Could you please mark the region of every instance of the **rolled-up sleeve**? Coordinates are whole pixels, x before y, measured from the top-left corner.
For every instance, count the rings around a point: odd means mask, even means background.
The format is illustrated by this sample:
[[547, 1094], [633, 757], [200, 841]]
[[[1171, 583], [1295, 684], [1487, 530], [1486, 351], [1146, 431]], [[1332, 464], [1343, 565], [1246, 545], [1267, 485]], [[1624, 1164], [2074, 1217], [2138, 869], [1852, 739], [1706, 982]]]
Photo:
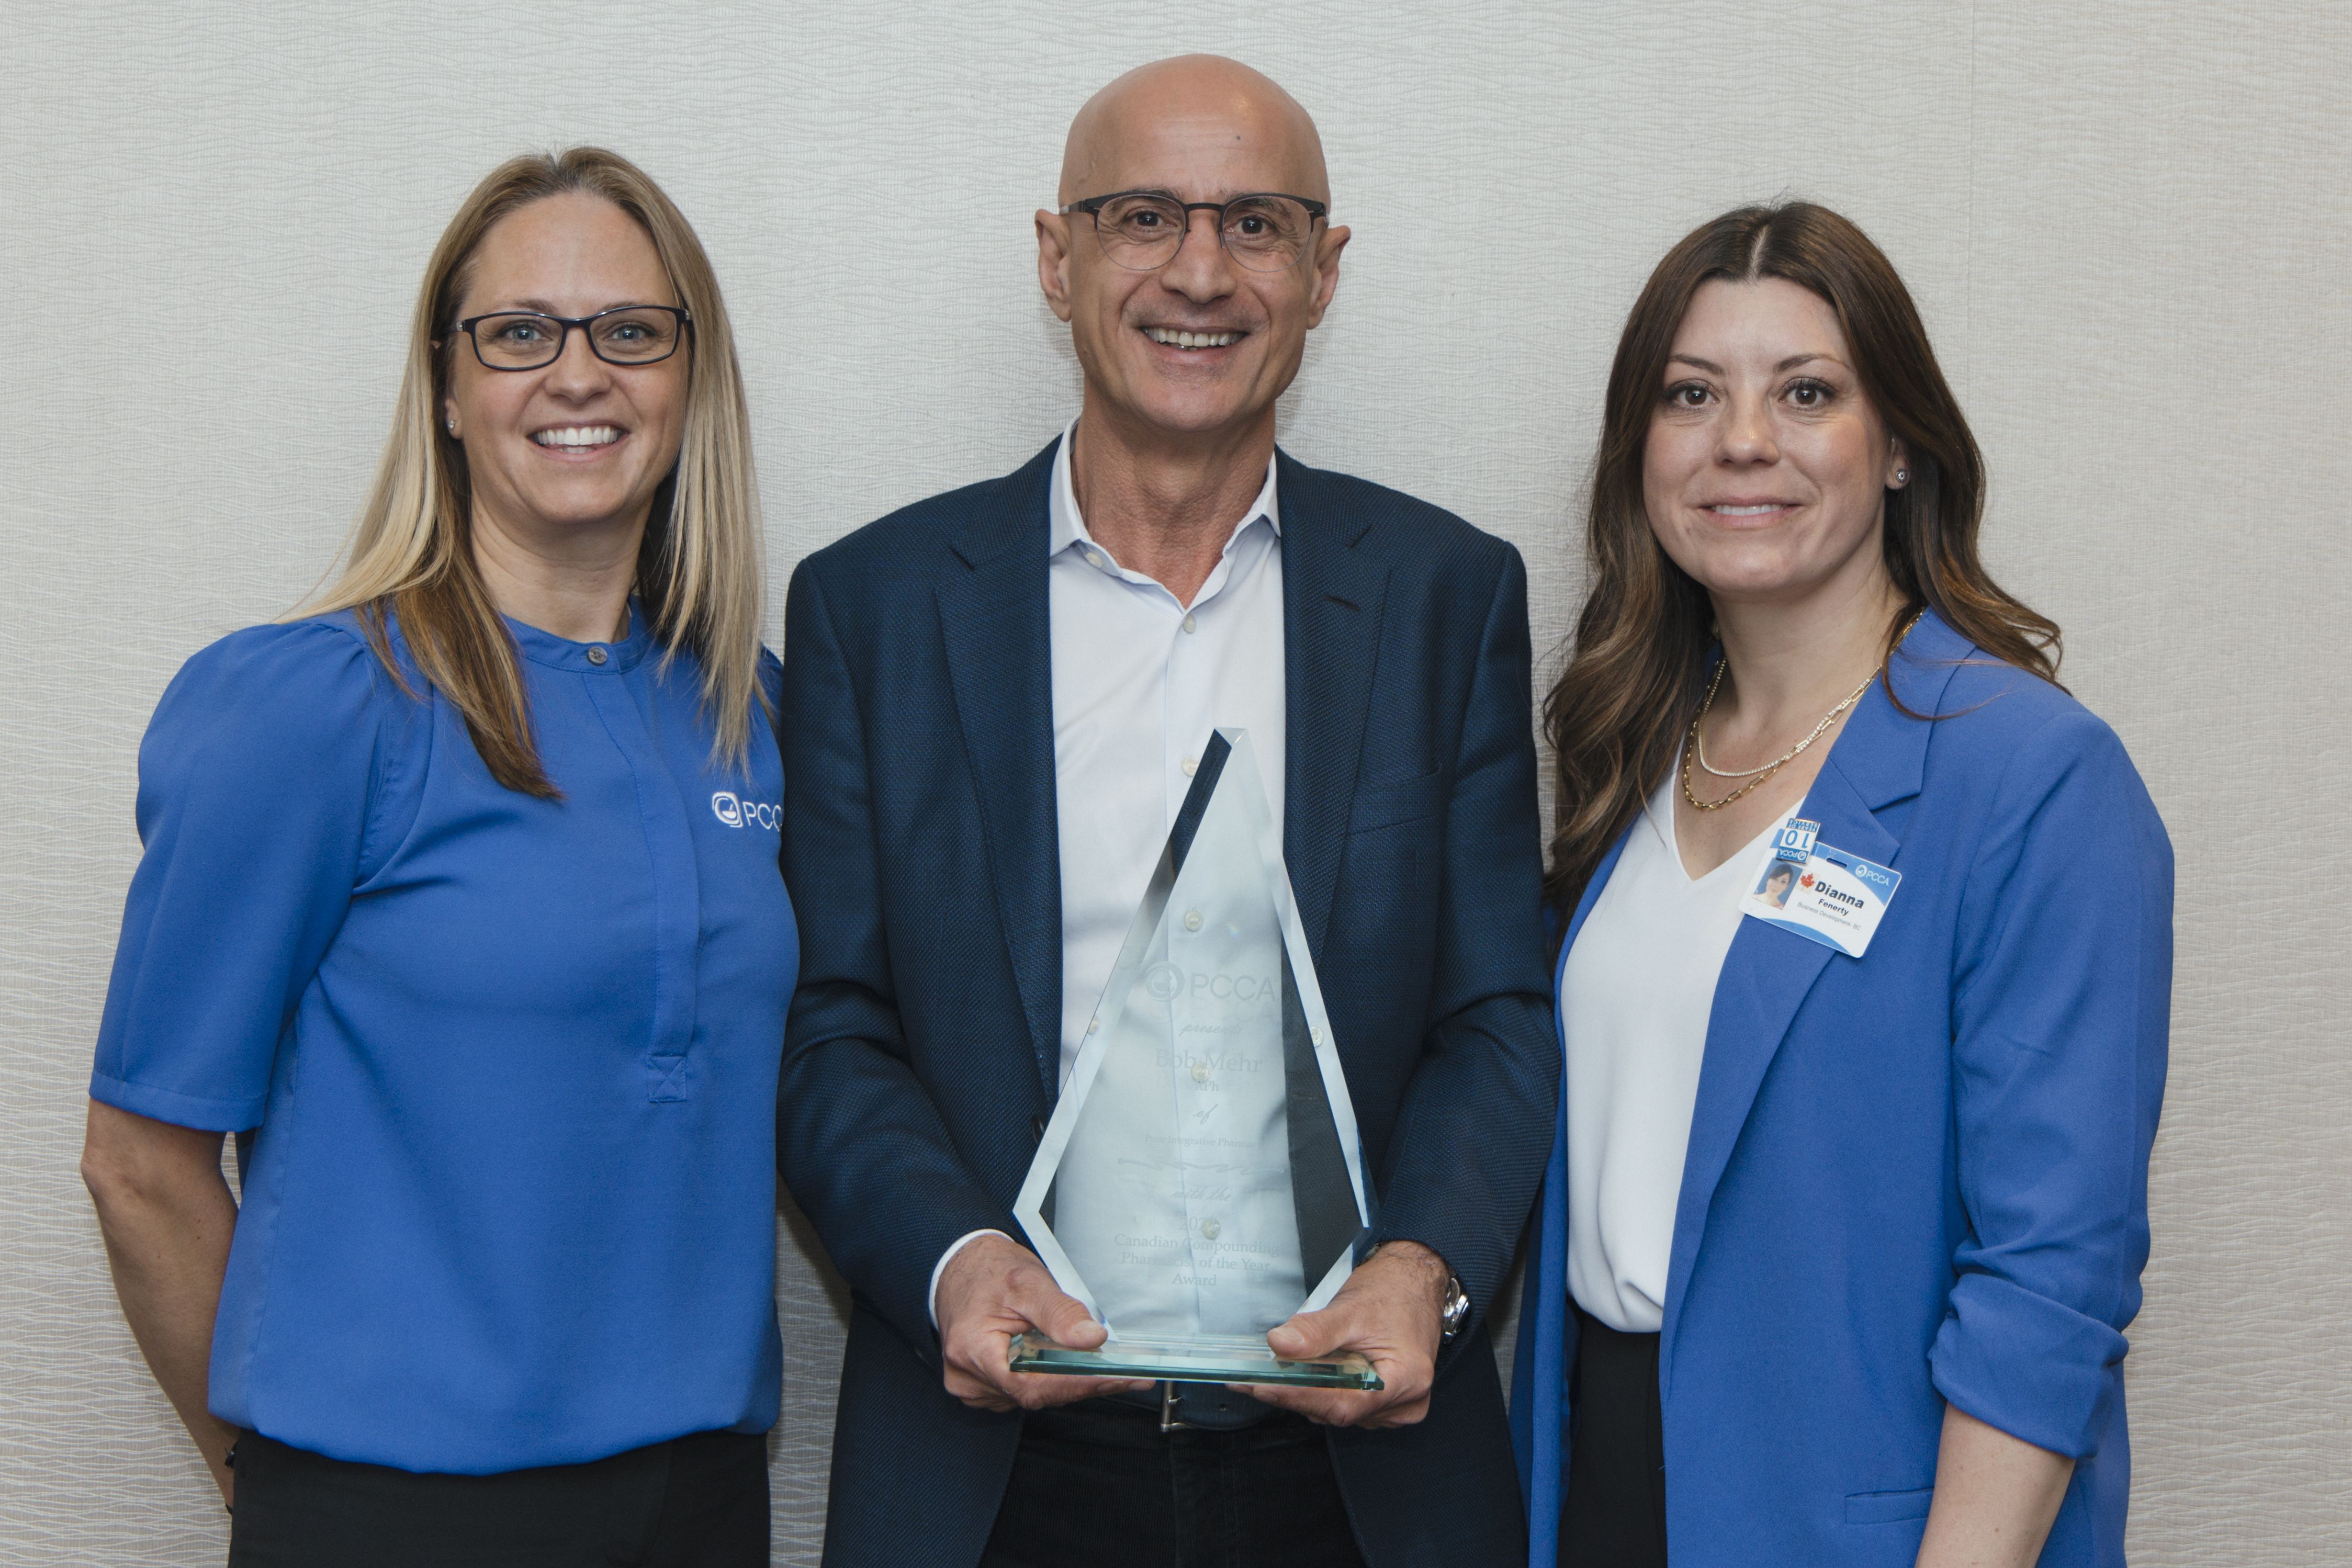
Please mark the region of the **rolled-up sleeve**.
[[1956, 971], [1953, 1070], [1958, 1185], [1969, 1224], [1946, 1318], [1930, 1354], [1935, 1385], [1950, 1404], [2027, 1442], [2077, 1459], [2093, 1454], [2107, 1427], [2147, 1254], [2147, 1173], [2166, 1071], [2171, 963], [2172, 852], [2156, 810], [2117, 738], [2089, 713], [2069, 708], [2019, 746], [1991, 803], [1963, 905]]
[[347, 910], [362, 863], [387, 676], [362, 639], [332, 623], [308, 622], [240, 631], [191, 658], [165, 692], [140, 747], [137, 821], [144, 852], [130, 888], [89, 1088], [92, 1098], [131, 1113], [193, 1128], [235, 1133], [260, 1124], [279, 1040]]

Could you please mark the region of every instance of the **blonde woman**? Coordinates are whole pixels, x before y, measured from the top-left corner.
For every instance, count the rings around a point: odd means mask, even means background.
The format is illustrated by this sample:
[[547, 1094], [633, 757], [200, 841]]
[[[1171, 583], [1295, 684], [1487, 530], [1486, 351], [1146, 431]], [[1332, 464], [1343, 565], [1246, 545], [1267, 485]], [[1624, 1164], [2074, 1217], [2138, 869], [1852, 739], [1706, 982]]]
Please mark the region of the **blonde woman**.
[[[395, 423], [341, 580], [297, 618], [237, 632], [193, 657], [165, 693], [142, 747], [138, 816], [145, 853], [131, 887], [97, 1052], [85, 1161], [125, 1315], [233, 1509], [232, 1564], [753, 1564], [768, 1561], [764, 1433], [777, 1415], [780, 1354], [772, 1303], [774, 1088], [798, 937], [777, 864], [782, 774], [769, 718], [778, 666], [759, 643], [758, 528], [744, 401], [719, 289], [695, 233], [650, 178], [611, 152], [583, 149], [507, 162], [467, 198], [434, 252], [420, 296]], [[241, 1207], [218, 1167], [227, 1133], [237, 1134]]]

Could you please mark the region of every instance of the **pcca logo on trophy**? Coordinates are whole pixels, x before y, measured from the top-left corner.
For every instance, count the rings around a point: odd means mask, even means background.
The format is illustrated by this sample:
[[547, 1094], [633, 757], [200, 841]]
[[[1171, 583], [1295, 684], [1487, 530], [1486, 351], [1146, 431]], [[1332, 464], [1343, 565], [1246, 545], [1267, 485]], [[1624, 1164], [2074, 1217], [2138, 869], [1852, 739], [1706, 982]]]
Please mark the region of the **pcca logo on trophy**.
[[1186, 970], [1175, 962], [1162, 961], [1145, 969], [1141, 983], [1146, 995], [1159, 1002], [1171, 1002], [1182, 996], [1196, 1004], [1208, 1002], [1274, 1005], [1281, 994], [1279, 982], [1272, 977], [1221, 971]]

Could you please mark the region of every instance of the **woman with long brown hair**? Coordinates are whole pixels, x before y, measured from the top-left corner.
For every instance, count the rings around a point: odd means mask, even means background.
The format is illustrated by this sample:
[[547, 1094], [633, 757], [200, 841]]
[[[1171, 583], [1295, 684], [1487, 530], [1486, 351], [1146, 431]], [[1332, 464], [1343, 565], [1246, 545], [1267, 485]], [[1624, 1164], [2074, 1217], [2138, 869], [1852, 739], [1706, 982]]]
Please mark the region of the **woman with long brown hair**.
[[1618, 345], [1588, 511], [1591, 592], [1545, 716], [1559, 781], [1547, 901], [1561, 938], [1556, 987], [1566, 1061], [1561, 1110], [1530, 1266], [1513, 1404], [1537, 1565], [2120, 1564], [2128, 1470], [2120, 1368], [2147, 1251], [2146, 1169], [2161, 1094], [2168, 1019], [2171, 856], [2161, 821], [2116, 736], [2055, 684], [2059, 629], [1995, 585], [1977, 555], [1984, 465], [1906, 288], [1876, 246], [1837, 214], [1803, 203], [1730, 212], [1677, 244], [1649, 279]]
[[[425, 268], [393, 429], [341, 578], [312, 606], [198, 652], [166, 690], [141, 749], [142, 841], [97, 1051], [84, 1166], [133, 1334], [234, 1511], [231, 1564], [764, 1564], [768, 1557], [765, 1432], [778, 1413], [780, 1355], [772, 1303], [774, 1092], [799, 945], [778, 864], [782, 765], [770, 719], [781, 669], [760, 644], [759, 528], [743, 392], [715, 275], [691, 227], [650, 177], [616, 154], [587, 148], [503, 164], [459, 208]], [[283, 353], [339, 352], [353, 324], [331, 305], [283, 305], [266, 339]], [[227, 1133], [236, 1134], [241, 1192], [220, 1171]]]

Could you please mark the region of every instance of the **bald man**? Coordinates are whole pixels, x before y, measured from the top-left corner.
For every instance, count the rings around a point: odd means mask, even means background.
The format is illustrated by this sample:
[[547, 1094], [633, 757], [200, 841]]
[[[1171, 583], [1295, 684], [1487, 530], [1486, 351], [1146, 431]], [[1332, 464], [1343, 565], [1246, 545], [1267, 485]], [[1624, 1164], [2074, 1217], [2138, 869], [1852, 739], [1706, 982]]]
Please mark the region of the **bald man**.
[[[782, 862], [801, 923], [801, 979], [789, 1026], [779, 1110], [781, 1169], [854, 1291], [833, 1461], [825, 1561], [841, 1568], [1502, 1564], [1525, 1560], [1520, 1500], [1486, 1324], [1552, 1138], [1558, 1065], [1538, 911], [1540, 871], [1524, 570], [1513, 548], [1394, 490], [1303, 465], [1276, 446], [1276, 407], [1333, 296], [1349, 231], [1335, 225], [1315, 123], [1279, 86], [1234, 61], [1195, 56], [1139, 68], [1097, 93], [1072, 123], [1055, 207], [1035, 214], [1039, 281], [1085, 372], [1077, 417], [1020, 471], [905, 508], [803, 561], [791, 589], [780, 730], [788, 776]], [[1105, 1335], [1025, 1246], [1011, 1211], [1195, 768], [1220, 727], [1250, 734], [1345, 1073], [1378, 1209], [1337, 1298], [1266, 1336], [1283, 1356], [1363, 1353], [1385, 1384], [1375, 1394], [1108, 1381], [1010, 1371], [1010, 1338], [1030, 1329], [1085, 1349]]]

